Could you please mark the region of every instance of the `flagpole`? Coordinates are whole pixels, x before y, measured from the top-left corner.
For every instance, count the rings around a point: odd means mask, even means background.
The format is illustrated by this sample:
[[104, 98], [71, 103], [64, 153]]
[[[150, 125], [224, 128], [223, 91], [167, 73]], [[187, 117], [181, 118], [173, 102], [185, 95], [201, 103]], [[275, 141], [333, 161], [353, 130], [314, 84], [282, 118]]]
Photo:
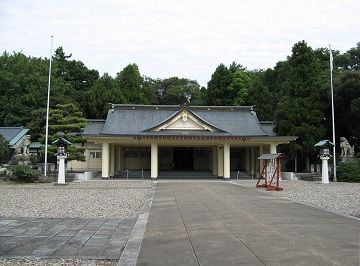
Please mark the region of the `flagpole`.
[[332, 126], [333, 144], [334, 144], [333, 149], [333, 171], [334, 179], [333, 177], [334, 182], [337, 182], [336, 169], [336, 145], [335, 138], [336, 140], [335, 131], [335, 124], [334, 119], [335, 121], [334, 108], [334, 102], [333, 83], [333, 73], [332, 75], [333, 69], [333, 57], [330, 43], [329, 45], [330, 57], [330, 69], [331, 87], [331, 94], [332, 112]]
[[50, 57], [49, 66], [48, 85], [47, 101], [46, 118], [46, 124], [45, 143], [45, 153], [44, 172], [44, 176], [47, 176], [47, 162], [48, 144], [48, 133], [49, 115], [49, 108], [50, 94], [51, 76], [51, 69], [53, 45], [53, 36], [51, 36], [51, 42]]

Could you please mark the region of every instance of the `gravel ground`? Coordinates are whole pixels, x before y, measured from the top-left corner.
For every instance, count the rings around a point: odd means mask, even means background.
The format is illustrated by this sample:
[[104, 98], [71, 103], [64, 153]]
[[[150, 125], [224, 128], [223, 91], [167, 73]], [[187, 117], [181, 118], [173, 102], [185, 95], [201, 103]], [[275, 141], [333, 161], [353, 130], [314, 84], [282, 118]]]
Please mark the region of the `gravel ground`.
[[282, 191], [267, 191], [263, 188], [255, 188], [256, 182], [255, 180], [240, 180], [242, 181], [235, 181], [242, 186], [272, 194], [277, 196], [295, 200], [333, 211], [338, 213], [352, 216], [360, 218], [360, 183], [331, 182], [330, 184], [323, 184], [320, 182], [298, 181], [282, 181], [280, 187], [285, 189]]
[[47, 265], [56, 266], [108, 266], [113, 266], [117, 265], [117, 261], [115, 260], [95, 260], [73, 259], [47, 259], [27, 258], [24, 258], [20, 259], [0, 259], [0, 265], [5, 266], [15, 265], [22, 266], [22, 265], [27, 266], [43, 266]]
[[121, 219], [137, 217], [152, 185], [151, 181], [122, 181], [98, 180], [100, 181], [73, 182], [66, 186], [56, 186], [52, 183], [44, 184], [20, 184], [4, 182], [0, 182], [0, 216], [24, 217], [81, 218], [117, 218]]

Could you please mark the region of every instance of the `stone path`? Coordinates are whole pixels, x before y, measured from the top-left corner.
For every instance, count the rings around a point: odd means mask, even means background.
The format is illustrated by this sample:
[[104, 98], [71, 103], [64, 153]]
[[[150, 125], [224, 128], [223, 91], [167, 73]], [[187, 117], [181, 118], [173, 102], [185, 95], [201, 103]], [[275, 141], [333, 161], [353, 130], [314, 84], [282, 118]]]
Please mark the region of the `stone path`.
[[140, 252], [137, 261], [137, 265], [359, 265], [359, 232], [360, 224], [359, 220], [349, 218], [298, 203], [245, 188], [228, 183], [194, 182], [158, 183], [155, 195]]
[[137, 219], [87, 219], [65, 218], [18, 218], [0, 217], [0, 256], [5, 258], [10, 257], [15, 257], [28, 256], [44, 258], [76, 258], [99, 259], [119, 259], [122, 251], [125, 245], [135, 223]]

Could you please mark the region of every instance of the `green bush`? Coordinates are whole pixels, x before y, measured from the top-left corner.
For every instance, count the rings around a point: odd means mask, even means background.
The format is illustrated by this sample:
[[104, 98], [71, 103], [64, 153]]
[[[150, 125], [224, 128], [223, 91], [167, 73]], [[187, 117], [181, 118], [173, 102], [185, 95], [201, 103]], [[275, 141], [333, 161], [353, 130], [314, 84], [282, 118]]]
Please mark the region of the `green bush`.
[[338, 171], [337, 177], [338, 181], [347, 182], [360, 182], [360, 159], [356, 158], [355, 159], [349, 162], [339, 164]]
[[36, 179], [37, 179], [39, 175], [38, 171], [31, 169], [31, 167], [26, 165], [15, 165], [11, 167], [12, 174], [15, 179], [20, 182], [32, 182]]

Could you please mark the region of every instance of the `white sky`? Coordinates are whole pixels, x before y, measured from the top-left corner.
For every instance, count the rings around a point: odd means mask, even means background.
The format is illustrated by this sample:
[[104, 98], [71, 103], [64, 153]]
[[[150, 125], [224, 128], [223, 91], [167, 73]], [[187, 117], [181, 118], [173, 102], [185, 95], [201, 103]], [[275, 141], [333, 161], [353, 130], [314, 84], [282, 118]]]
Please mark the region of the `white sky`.
[[240, 63], [249, 69], [273, 67], [279, 60], [284, 60], [291, 52], [292, 44], [304, 39], [314, 48], [325, 47], [331, 42], [333, 48], [344, 52], [360, 41], [360, 0], [252, 0], [248, 1], [234, 0], [213, 1], [209, 0], [110, 0], [106, 1], [72, 0], [0, 0], [0, 51], [21, 51], [27, 55], [49, 57], [50, 47], [50, 36], [54, 34], [54, 48], [63, 46], [66, 53], [72, 53], [74, 59], [83, 61], [89, 68], [97, 69], [100, 73], [108, 72], [113, 76], [129, 63], [138, 63], [141, 74], [156, 78], [163, 78], [174, 76], [196, 79], [201, 85], [206, 85], [216, 67], [221, 63], [228, 65], [233, 61]]

